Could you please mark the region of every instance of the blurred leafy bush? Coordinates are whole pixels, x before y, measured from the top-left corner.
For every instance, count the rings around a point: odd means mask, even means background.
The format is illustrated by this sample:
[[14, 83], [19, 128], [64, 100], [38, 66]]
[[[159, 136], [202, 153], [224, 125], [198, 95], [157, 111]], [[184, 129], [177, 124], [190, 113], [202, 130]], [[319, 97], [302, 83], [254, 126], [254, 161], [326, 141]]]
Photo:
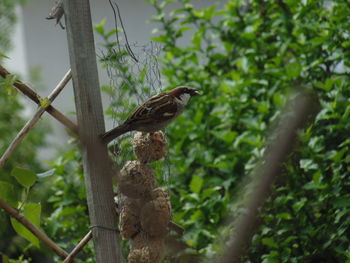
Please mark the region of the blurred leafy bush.
[[[224, 6], [209, 6], [197, 9], [189, 0], [175, 1], [147, 0], [157, 10], [152, 22], [158, 23], [153, 40], [163, 44], [163, 54], [157, 58], [161, 63], [164, 80], [169, 88], [181, 85], [190, 85], [202, 91], [202, 96], [194, 97], [185, 113], [166, 129], [170, 142], [171, 173], [168, 182], [174, 212], [173, 220], [187, 229], [183, 239], [189, 249], [168, 258], [172, 262], [196, 262], [201, 258], [213, 256], [222, 251], [221, 243], [217, 241], [218, 237], [227, 236], [229, 231], [225, 221], [230, 212], [237, 214], [237, 207], [232, 205], [239, 197], [242, 178], [250, 172], [262, 155], [270, 127], [276, 123], [289, 95], [300, 87], [312, 90], [318, 95], [322, 107], [315, 121], [300, 133], [300, 142], [286, 163], [272, 195], [260, 216], [261, 224], [253, 239], [244, 262], [350, 262], [349, 238], [350, 234], [349, 125], [350, 104], [349, 97], [349, 52], [350, 5], [346, 0], [330, 1], [307, 0], [303, 1], [247, 1], [233, 0], [225, 2]], [[63, 247], [69, 249], [85, 234], [89, 226], [80, 156], [74, 147], [49, 164], [55, 169], [55, 174], [48, 179], [51, 185], [49, 200], [51, 215], [44, 220], [44, 230]], [[136, 84], [141, 86], [146, 75], [134, 76], [129, 64], [124, 64], [122, 78], [129, 81], [119, 92], [123, 99], [120, 104], [112, 104], [106, 113], [110, 114], [136, 103], [137, 99], [130, 103], [129, 99], [139, 93], [131, 88]], [[109, 52], [117, 44], [109, 40], [116, 31], [105, 32], [103, 22], [94, 28], [106, 41], [106, 55], [101, 60], [109, 67], [128, 54], [121, 52]], [[92, 262], [91, 246], [79, 257], [87, 262]], [[105, 85], [104, 90], [112, 97], [116, 91]], [[126, 115], [126, 110], [114, 117], [121, 120]], [[126, 143], [119, 148], [131, 147]]]
[[350, 262], [349, 236], [350, 188], [349, 170], [350, 158], [348, 133], [350, 108], [349, 69], [349, 25], [350, 5], [348, 1], [238, 1], [227, 1], [223, 7], [212, 6], [198, 8], [188, 0], [176, 1], [147, 0], [157, 12], [153, 19], [157, 26], [153, 40], [164, 44], [164, 55], [161, 59], [163, 75], [169, 86], [188, 84], [203, 91], [203, 95], [193, 99], [188, 110], [169, 128], [168, 132], [171, 139], [170, 158], [173, 165], [171, 177], [172, 202], [174, 209], [174, 220], [186, 228], [184, 239], [196, 254], [210, 256], [221, 250], [214, 239], [223, 234], [221, 227], [229, 211], [229, 205], [237, 193], [240, 179], [250, 172], [262, 154], [269, 129], [275, 122], [288, 95], [301, 87], [315, 91], [321, 102], [321, 109], [314, 123], [300, 133], [300, 142], [295, 153], [291, 155], [271, 198], [261, 215], [261, 225], [254, 237], [244, 262]]
[[[30, 202], [38, 202], [44, 195], [42, 190], [36, 185], [35, 172], [40, 173], [43, 169], [38, 157], [38, 151], [46, 145], [45, 138], [45, 133], [50, 130], [45, 123], [46, 128], [39, 122], [25, 138], [17, 149], [12, 154], [6, 163], [1, 169], [0, 178], [0, 199], [4, 200], [14, 207], [29, 211], [22, 202], [28, 201], [28, 207], [33, 208], [36, 204]], [[31, 114], [27, 114], [21, 97], [24, 98], [13, 86], [14, 81], [18, 78], [14, 75], [10, 75], [5, 78], [0, 78], [0, 153], [2, 155], [29, 118], [31, 118]], [[32, 245], [30, 245], [22, 239], [18, 237], [14, 231], [20, 232], [29, 239], [31, 234], [25, 233], [14, 219], [13, 222], [4, 211], [0, 208], [0, 223], [2, 227], [0, 229], [0, 253], [7, 260], [7, 256], [14, 257], [19, 257], [18, 262], [26, 262], [23, 258], [23, 251]], [[34, 214], [40, 218], [40, 207]], [[7, 45], [3, 45], [0, 39], [0, 47], [7, 49]], [[0, 62], [7, 58], [0, 55]], [[4, 8], [4, 3], [0, 3], [0, 9]], [[5, 34], [1, 38], [9, 38]], [[33, 214], [27, 213], [30, 218]], [[29, 189], [33, 190], [29, 195]], [[33, 243], [37, 243], [34, 237]]]

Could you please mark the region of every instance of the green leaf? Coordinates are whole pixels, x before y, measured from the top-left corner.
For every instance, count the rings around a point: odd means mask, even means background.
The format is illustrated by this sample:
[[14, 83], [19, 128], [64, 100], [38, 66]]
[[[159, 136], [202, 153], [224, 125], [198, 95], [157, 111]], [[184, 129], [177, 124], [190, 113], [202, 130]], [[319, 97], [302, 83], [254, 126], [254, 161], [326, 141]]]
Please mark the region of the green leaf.
[[261, 262], [264, 263], [278, 263], [279, 262], [276, 258], [272, 257], [268, 257], [266, 258]]
[[301, 198], [301, 200], [297, 202], [296, 201], [293, 205], [293, 209], [297, 212], [299, 212], [299, 211], [305, 204], [307, 200], [306, 198]]
[[277, 248], [278, 246], [276, 242], [275, 242], [273, 238], [263, 238], [262, 241], [262, 243], [270, 248]]
[[204, 217], [203, 212], [200, 210], [195, 210], [193, 214], [191, 216], [191, 220], [194, 222], [199, 220]]
[[200, 49], [201, 48], [201, 44], [203, 37], [200, 31], [199, 31], [195, 32], [195, 33], [192, 38], [192, 42], [196, 49]]
[[2, 259], [2, 263], [9, 263], [9, 261], [8, 256], [2, 253], [1, 252]]
[[106, 18], [103, 18], [99, 23], [94, 25], [93, 27], [95, 31], [99, 33], [100, 35], [104, 35], [104, 27], [106, 23]]
[[11, 173], [11, 175], [15, 177], [18, 182], [19, 183], [23, 186], [28, 188], [29, 187], [30, 187], [35, 183], [37, 179], [37, 175], [32, 170], [20, 168], [14, 168]]
[[[40, 226], [41, 206], [40, 204], [34, 203], [23, 204], [23, 213], [24, 217], [36, 226], [38, 227]], [[13, 227], [17, 233], [18, 234], [33, 244], [34, 246], [39, 247], [40, 245], [38, 238], [32, 233], [23, 225], [13, 218], [11, 218], [11, 223]]]
[[10, 205], [15, 206], [17, 202], [16, 202], [15, 198], [15, 194], [14, 185], [11, 184], [7, 182], [1, 181], [0, 182], [0, 199], [2, 199], [10, 204]]
[[10, 75], [7, 75], [5, 79], [2, 79], [1, 84], [4, 88], [9, 89], [13, 89], [13, 85], [16, 81], [17, 80], [17, 76], [12, 74], [8, 74]]
[[313, 174], [313, 181], [314, 185], [319, 185], [321, 183], [322, 179], [322, 175], [320, 171], [319, 170], [317, 171]]
[[291, 78], [295, 78], [299, 76], [301, 72], [302, 68], [300, 64], [296, 62], [295, 62], [288, 64], [286, 68], [286, 72], [288, 77]]
[[333, 207], [337, 208], [341, 208], [350, 207], [350, 194], [346, 194], [348, 195], [345, 195], [341, 197], [336, 198], [333, 202]]
[[215, 193], [219, 191], [222, 188], [218, 186], [215, 187], [209, 188], [204, 190], [201, 196], [202, 200], [203, 199], [207, 198], [211, 196]]
[[314, 160], [308, 159], [303, 159], [301, 160], [300, 161], [300, 168], [306, 170], [304, 171], [315, 170], [319, 167], [318, 166], [317, 164], [312, 161]]
[[281, 213], [277, 215], [277, 218], [279, 218], [283, 219], [288, 220], [292, 219], [292, 217], [289, 213], [285, 212], [283, 213]]
[[159, 36], [150, 37], [152, 38], [150, 39], [156, 42], [165, 43], [167, 43], [169, 39], [168, 40], [167, 36], [161, 35]]
[[2, 57], [8, 59], [10, 58], [4, 54], [0, 52], [0, 57]]
[[203, 178], [199, 176], [194, 175], [193, 177], [192, 175], [192, 179], [190, 183], [190, 188], [193, 193], [199, 194], [201, 190], [203, 182]]

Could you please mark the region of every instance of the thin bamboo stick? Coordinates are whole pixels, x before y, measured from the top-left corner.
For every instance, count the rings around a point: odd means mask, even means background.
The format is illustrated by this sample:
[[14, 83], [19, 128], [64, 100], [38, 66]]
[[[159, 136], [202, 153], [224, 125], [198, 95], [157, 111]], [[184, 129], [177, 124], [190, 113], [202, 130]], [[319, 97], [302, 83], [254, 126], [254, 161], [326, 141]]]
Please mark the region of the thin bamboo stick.
[[[55, 253], [64, 260], [68, 255], [68, 253], [61, 248], [42, 231], [28, 220], [15, 209], [9, 205], [3, 200], [0, 199], [0, 208], [1, 208], [7, 213], [14, 218], [23, 225], [37, 237], [40, 241], [46, 245]], [[73, 260], [73, 262], [77, 262], [75, 261]]]
[[[46, 108], [42, 107], [38, 108], [35, 114], [32, 119], [28, 121], [8, 147], [3, 155], [0, 160], [0, 169], [2, 168], [11, 155], [22, 141], [26, 135], [30, 130], [36, 123], [40, 118], [43, 113], [45, 112]], [[51, 93], [48, 97], [48, 99], [51, 103], [54, 100], [63, 89], [68, 82], [71, 78], [71, 74], [70, 69], [56, 87]]]
[[[50, 104], [46, 109], [47, 112], [57, 120], [60, 122], [69, 129], [75, 134], [78, 135], [78, 128], [76, 124], [74, 123], [63, 114]], [[38, 94], [25, 84], [22, 82], [18, 80], [16, 80], [13, 85], [16, 88], [33, 101], [39, 106], [40, 106], [40, 102], [41, 98]], [[11, 74], [5, 69], [5, 68], [0, 65], [0, 75], [4, 78]], [[67, 74], [71, 74], [71, 70], [69, 70]], [[68, 77], [71, 78], [71, 75]]]

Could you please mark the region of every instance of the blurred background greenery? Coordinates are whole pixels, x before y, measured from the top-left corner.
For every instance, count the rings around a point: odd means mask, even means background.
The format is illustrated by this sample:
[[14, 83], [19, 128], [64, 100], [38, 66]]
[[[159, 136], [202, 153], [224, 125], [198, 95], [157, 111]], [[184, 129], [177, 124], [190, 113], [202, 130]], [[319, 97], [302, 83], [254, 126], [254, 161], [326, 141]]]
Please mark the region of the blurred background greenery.
[[[165, 262], [197, 262], [213, 257], [222, 251], [222, 243], [218, 241], [229, 234], [232, 226], [226, 222], [227, 215], [239, 213], [242, 178], [251, 172], [262, 155], [270, 130], [279, 119], [288, 97], [300, 87], [314, 91], [320, 100], [321, 109], [313, 123], [299, 133], [299, 143], [283, 168], [283, 174], [276, 184], [272, 194], [260, 215], [260, 224], [243, 261], [272, 263], [279, 262], [350, 262], [350, 158], [349, 119], [350, 109], [349, 90], [350, 42], [349, 38], [350, 20], [350, 4], [347, 0], [329, 1], [315, 0], [293, 1], [286, 0], [262, 1], [226, 1], [223, 7], [209, 6], [198, 10], [189, 0], [173, 1], [147, 0], [156, 12], [152, 19], [155, 30], [152, 40], [160, 44], [162, 50], [157, 59], [165, 89], [186, 84], [202, 91], [202, 95], [192, 100], [189, 107], [166, 131], [170, 145], [168, 163], [164, 164], [170, 167], [169, 177], [164, 184], [170, 192], [173, 209], [173, 220], [187, 230], [182, 238], [188, 249], [168, 256]], [[89, 226], [80, 155], [73, 141], [71, 147], [49, 163], [53, 172], [48, 177], [39, 177], [33, 188], [41, 187], [46, 196], [41, 199], [43, 207], [42, 228], [64, 248], [71, 249], [86, 233]], [[119, 52], [113, 31], [105, 31], [103, 22], [95, 26], [95, 32], [105, 38], [103, 63], [109, 68], [125, 60], [123, 84], [119, 97], [114, 100], [106, 114], [117, 121], [123, 119], [140, 93], [153, 93], [149, 86], [143, 87], [144, 75], [134, 75], [130, 68], [134, 63], [124, 51]], [[8, 96], [6, 89], [1, 88], [1, 123], [1, 152], [22, 124], [17, 120], [15, 125], [9, 125], [20, 108], [15, 96]], [[17, 165], [27, 164], [29, 169], [40, 167], [34, 157], [37, 147], [42, 144], [42, 130], [38, 129], [18, 154], [1, 174], [1, 180], [10, 183], [20, 192], [20, 188], [8, 173]], [[0, 239], [0, 251], [12, 258], [34, 259], [38, 249], [25, 242], [13, 243], [16, 237], [9, 225], [1, 228], [1, 237], [7, 236], [12, 239]], [[78, 257], [85, 262], [93, 262], [92, 244]], [[129, 107], [121, 114], [116, 114], [115, 103]], [[103, 90], [112, 97], [115, 87], [104, 86]], [[30, 195], [30, 200], [40, 202], [35, 195]], [[181, 42], [185, 37], [191, 39], [190, 43]], [[6, 220], [7, 216], [0, 212], [1, 220]], [[122, 146], [129, 147], [127, 143], [121, 142]], [[135, 85], [143, 91], [135, 90]]]

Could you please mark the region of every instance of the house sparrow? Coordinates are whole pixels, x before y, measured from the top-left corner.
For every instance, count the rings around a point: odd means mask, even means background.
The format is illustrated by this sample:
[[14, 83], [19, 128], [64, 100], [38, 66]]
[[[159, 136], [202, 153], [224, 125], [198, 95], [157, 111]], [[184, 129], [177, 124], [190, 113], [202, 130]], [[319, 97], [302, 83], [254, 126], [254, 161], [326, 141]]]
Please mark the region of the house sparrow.
[[192, 96], [199, 94], [197, 90], [189, 87], [181, 86], [167, 92], [163, 92], [151, 98], [136, 108], [129, 118], [121, 125], [101, 135], [103, 143], [108, 143], [121, 135], [134, 130], [144, 132], [152, 133], [165, 127], [179, 115], [180, 115]]

